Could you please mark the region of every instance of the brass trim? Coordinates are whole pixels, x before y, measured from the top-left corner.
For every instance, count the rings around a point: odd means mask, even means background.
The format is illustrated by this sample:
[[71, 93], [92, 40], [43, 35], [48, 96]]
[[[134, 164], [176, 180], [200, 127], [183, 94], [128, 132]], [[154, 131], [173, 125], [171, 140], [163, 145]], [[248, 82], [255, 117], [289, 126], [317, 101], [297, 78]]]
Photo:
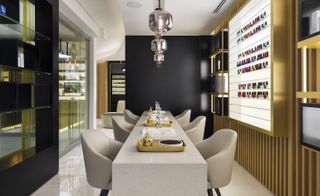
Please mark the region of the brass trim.
[[304, 47], [311, 48], [315, 49], [320, 48], [320, 35], [315, 35], [317, 36], [314, 36], [310, 38], [304, 40], [297, 43], [297, 48], [301, 48], [300, 49]]
[[296, 97], [298, 98], [302, 98], [302, 99], [306, 98], [311, 99], [320, 99], [320, 93], [319, 91], [309, 92], [298, 92], [300, 91], [296, 92]]

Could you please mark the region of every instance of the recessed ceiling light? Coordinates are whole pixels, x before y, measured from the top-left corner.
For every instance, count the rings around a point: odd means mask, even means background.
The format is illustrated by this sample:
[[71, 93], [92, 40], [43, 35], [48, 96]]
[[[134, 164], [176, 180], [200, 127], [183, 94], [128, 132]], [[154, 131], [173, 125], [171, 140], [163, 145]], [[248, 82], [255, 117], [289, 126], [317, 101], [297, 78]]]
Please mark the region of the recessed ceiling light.
[[142, 4], [140, 2], [134, 1], [129, 1], [129, 3], [128, 1], [126, 5], [129, 7], [134, 8], [138, 8], [142, 7]]

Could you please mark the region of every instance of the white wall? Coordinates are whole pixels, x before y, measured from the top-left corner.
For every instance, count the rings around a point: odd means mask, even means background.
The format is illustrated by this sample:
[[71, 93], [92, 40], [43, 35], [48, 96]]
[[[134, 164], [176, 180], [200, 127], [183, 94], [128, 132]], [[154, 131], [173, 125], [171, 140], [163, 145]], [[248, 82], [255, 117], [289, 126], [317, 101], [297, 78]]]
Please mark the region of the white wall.
[[121, 48], [113, 55], [107, 58], [107, 61], [125, 61], [125, 44], [123, 44]]

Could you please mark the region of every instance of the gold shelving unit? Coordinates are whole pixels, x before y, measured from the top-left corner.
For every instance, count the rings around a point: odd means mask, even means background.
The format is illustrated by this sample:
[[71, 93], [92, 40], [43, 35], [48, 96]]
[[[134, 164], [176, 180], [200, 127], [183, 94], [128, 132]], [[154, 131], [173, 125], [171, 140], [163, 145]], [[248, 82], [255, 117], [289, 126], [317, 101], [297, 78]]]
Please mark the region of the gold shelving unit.
[[[222, 76], [221, 79], [221, 85], [222, 87], [220, 92], [211, 92], [211, 112], [216, 115], [223, 116], [229, 115], [228, 114], [226, 110], [225, 112], [225, 108], [224, 105], [226, 100], [224, 99], [228, 97], [228, 93], [225, 92], [225, 82], [224, 78], [225, 74], [228, 74], [228, 69], [225, 69], [225, 63], [228, 63], [224, 56], [224, 55], [228, 53], [228, 49], [224, 49], [226, 48], [224, 41], [225, 37], [224, 33], [228, 31], [227, 29], [224, 29], [216, 33], [221, 33], [220, 41], [221, 43], [221, 49], [219, 49], [215, 51], [210, 55], [211, 63], [211, 71], [210, 75], [211, 77]], [[216, 113], [215, 103], [216, 99], [219, 99], [217, 98], [221, 99], [221, 114]], [[216, 59], [218, 55], [221, 55], [221, 61], [220, 66], [221, 64], [221, 70], [217, 70], [216, 62], [215, 59]]]

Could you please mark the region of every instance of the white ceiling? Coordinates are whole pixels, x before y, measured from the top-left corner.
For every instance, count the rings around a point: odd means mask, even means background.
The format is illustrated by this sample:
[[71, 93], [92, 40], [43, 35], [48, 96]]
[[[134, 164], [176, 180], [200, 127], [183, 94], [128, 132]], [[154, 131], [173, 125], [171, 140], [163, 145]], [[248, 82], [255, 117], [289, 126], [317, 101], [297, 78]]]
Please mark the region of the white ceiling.
[[[217, 26], [218, 22], [225, 16], [230, 7], [236, 0], [227, 0], [223, 6], [217, 14], [213, 14], [214, 10], [222, 0], [165, 0], [164, 5], [164, 9], [170, 12], [173, 16], [173, 29], [167, 33], [170, 35], [208, 35], [212, 32], [213, 28]], [[126, 35], [154, 35], [149, 29], [148, 22], [148, 18], [149, 14], [153, 11], [157, 4], [157, 1], [153, 0], [118, 0], [120, 3], [120, 8], [122, 13], [122, 17], [124, 21]], [[143, 7], [137, 8], [131, 8], [126, 5], [128, 1], [133, 1], [141, 3]]]
[[96, 46], [96, 57], [98, 61], [105, 61], [110, 56], [114, 54], [123, 46], [124, 42], [125, 35], [124, 26], [120, 9], [118, 0], [59, 0], [60, 4], [60, 13], [61, 17], [68, 20], [83, 31], [88, 37], [97, 39]]

